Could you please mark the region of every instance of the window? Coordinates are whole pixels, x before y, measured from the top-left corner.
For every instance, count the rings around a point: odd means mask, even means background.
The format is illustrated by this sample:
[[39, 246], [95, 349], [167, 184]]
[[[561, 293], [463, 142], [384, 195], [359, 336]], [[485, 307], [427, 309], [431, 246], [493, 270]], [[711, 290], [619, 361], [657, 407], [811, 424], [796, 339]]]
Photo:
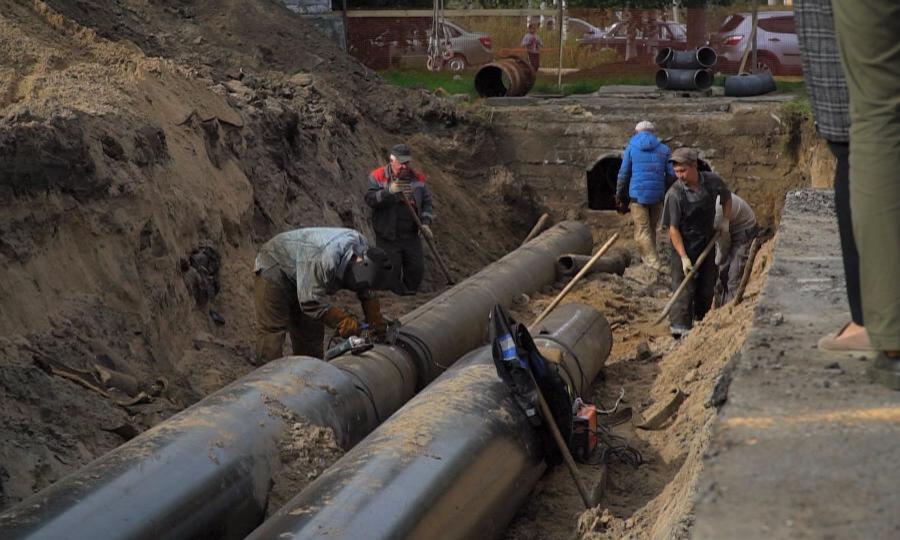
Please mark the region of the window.
[[736, 29], [744, 19], [744, 16], [736, 14], [732, 14], [723, 23], [719, 30], [720, 33], [730, 32]]
[[758, 24], [759, 28], [770, 32], [781, 33], [787, 33], [791, 34], [795, 33], [795, 25], [793, 16], [784, 16], [780, 17], [775, 17], [758, 20]]
[[452, 38], [459, 37], [461, 34], [457, 29], [449, 25], [444, 24], [444, 27], [445, 31], [445, 35]]

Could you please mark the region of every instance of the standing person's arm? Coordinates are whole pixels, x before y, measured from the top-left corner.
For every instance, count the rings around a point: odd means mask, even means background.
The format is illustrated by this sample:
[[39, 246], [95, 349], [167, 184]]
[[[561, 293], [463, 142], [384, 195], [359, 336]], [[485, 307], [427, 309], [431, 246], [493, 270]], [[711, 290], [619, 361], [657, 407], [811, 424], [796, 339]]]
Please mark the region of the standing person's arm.
[[422, 193], [421, 195], [422, 201], [420, 213], [420, 218], [423, 224], [424, 225], [429, 226], [433, 221], [435, 216], [434, 214], [432, 196], [429, 189], [426, 184], [423, 183], [422, 188]]
[[683, 237], [679, 228], [681, 216], [680, 201], [674, 191], [670, 191], [666, 194], [663, 211], [663, 226], [667, 227], [668, 235], [674, 249], [681, 259], [682, 270], [686, 276], [693, 267], [693, 263], [688, 256], [685, 249]]
[[378, 208], [394, 204], [396, 201], [394, 194], [390, 192], [387, 185], [383, 185], [378, 182], [374, 176], [374, 174], [370, 174], [368, 178], [368, 188], [364, 198], [367, 204], [372, 208]]
[[624, 151], [622, 161], [617, 178], [616, 197], [623, 201], [625, 200], [629, 190], [631, 176], [632, 172], [631, 151], [630, 143]]

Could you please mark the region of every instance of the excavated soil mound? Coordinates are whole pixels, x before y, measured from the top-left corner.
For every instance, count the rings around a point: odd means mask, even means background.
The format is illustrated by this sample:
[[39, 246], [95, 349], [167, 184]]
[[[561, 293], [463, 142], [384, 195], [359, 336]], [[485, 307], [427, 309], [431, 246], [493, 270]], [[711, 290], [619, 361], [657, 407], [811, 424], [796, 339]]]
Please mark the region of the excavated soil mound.
[[[0, 0], [0, 261], [0, 508], [17, 502], [252, 369], [253, 304], [251, 283], [256, 246], [280, 231], [303, 226], [348, 226], [372, 236], [364, 198], [368, 171], [386, 162], [387, 148], [403, 140], [409, 144], [434, 193], [438, 218], [433, 229], [452, 273], [459, 279], [510, 250], [515, 227], [534, 219], [536, 211], [520, 199], [507, 203], [497, 197], [487, 169], [494, 145], [483, 124], [460, 117], [450, 103], [425, 92], [394, 88], [346, 55], [300, 17], [273, 0], [228, 0], [149, 2], [134, 0]], [[145, 387], [162, 380], [165, 388], [137, 401], [98, 385], [102, 370], [117, 372]], [[387, 315], [398, 316], [426, 298], [387, 300]], [[431, 261], [423, 290], [432, 295], [445, 283]], [[359, 313], [352, 295], [339, 301]], [[496, 201], [486, 212], [483, 200]]]

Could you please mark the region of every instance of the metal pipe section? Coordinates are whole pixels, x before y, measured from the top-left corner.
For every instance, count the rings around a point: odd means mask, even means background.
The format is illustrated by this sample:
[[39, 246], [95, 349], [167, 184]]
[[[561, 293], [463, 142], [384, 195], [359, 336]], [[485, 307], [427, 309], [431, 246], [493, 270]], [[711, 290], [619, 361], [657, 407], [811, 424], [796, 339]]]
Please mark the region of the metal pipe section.
[[501, 97], [505, 96], [514, 97], [527, 95], [535, 83], [535, 73], [529, 64], [521, 58], [509, 57], [499, 59], [483, 66], [477, 71], [474, 82], [476, 90], [481, 97]]
[[486, 342], [486, 320], [491, 308], [497, 303], [509, 308], [514, 297], [523, 292], [528, 293], [554, 281], [556, 277], [556, 258], [563, 253], [589, 254], [592, 246], [592, 238], [588, 227], [581, 222], [563, 221], [445, 293], [401, 318], [402, 325], [397, 345], [408, 351], [417, 363], [418, 387], [423, 388], [464, 354]]
[[[632, 257], [630, 251], [623, 249], [612, 249], [597, 261], [594, 264], [591, 269], [591, 273], [596, 272], [623, 275], [625, 270], [631, 263]], [[567, 278], [573, 276], [581, 270], [590, 260], [592, 256], [573, 254], [564, 254], [557, 258], [557, 278]]]
[[737, 97], [747, 97], [765, 94], [776, 90], [776, 84], [771, 73], [759, 73], [757, 74], [743, 74], [735, 76], [726, 77], [724, 87], [724, 92], [726, 96]]
[[682, 51], [667, 47], [659, 49], [655, 57], [655, 63], [661, 67], [671, 69], [694, 69], [711, 68], [717, 63], [717, 54], [715, 50], [709, 47], [701, 47], [697, 49]]
[[0, 537], [5, 539], [24, 538], [118, 538], [141, 539], [176, 538], [241, 538], [262, 520], [274, 467], [278, 460], [277, 441], [283, 437], [294, 415], [333, 429], [338, 443], [349, 448], [375, 427], [367, 412], [367, 406], [350, 377], [335, 366], [309, 357], [288, 357], [273, 361], [153, 428], [0, 515]]
[[657, 71], [655, 78], [657, 87], [666, 90], [704, 90], [708, 88], [712, 85], [713, 78], [712, 74], [709, 70], [703, 69], [692, 70], [686, 69], [661, 69]]
[[[541, 442], [504, 383], [497, 377], [489, 346], [471, 352], [300, 493], [247, 538], [253, 540], [284, 538], [450, 539], [499, 537], [546, 468]], [[574, 393], [585, 395], [609, 354], [613, 338], [607, 321], [599, 312], [585, 305], [569, 304], [556, 309], [541, 325], [547, 331], [534, 337], [541, 348], [558, 348], [563, 354], [561, 374]]]
[[485, 314], [496, 301], [508, 307], [514, 295], [535, 290], [553, 281], [556, 256], [569, 251], [589, 252], [592, 238], [585, 224], [569, 221], [556, 226], [403, 318], [406, 326], [396, 346], [380, 345], [360, 356], [344, 356], [327, 363], [312, 358], [290, 357], [269, 363], [17, 505], [0, 514], [0, 538], [102, 538], [107, 539], [208, 538], [242, 538], [262, 521], [272, 479], [278, 468], [278, 447], [293, 415], [312, 424], [331, 428], [343, 449], [351, 447], [413, 396], [420, 385], [434, 378], [443, 364], [484, 343]]

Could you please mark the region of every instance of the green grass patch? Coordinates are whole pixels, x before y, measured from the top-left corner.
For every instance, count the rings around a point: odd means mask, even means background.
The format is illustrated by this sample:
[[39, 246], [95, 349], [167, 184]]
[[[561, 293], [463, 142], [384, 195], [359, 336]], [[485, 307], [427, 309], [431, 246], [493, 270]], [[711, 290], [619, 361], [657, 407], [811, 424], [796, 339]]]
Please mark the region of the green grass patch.
[[432, 92], [441, 87], [449, 94], [468, 94], [472, 96], [477, 96], [474, 86], [474, 71], [465, 71], [461, 73], [456, 73], [448, 71], [431, 72], [424, 70], [387, 70], [379, 73], [385, 80], [400, 87], [424, 89]]
[[783, 104], [782, 109], [787, 116], [792, 116], [804, 119], [810, 119], [812, 116], [812, 110], [810, 101], [806, 95], [798, 95], [797, 97]]

